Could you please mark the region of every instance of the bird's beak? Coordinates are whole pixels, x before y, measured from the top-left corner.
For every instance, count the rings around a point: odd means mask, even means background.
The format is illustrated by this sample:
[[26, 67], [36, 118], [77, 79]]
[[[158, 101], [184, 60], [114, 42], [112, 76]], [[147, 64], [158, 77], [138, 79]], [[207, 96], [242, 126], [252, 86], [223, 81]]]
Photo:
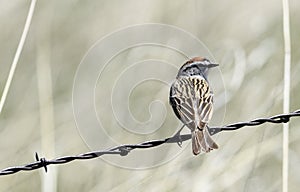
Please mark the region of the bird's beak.
[[210, 68], [211, 68], [219, 66], [219, 64], [212, 63], [207, 66]]
[[212, 63], [208, 64], [204, 64], [201, 62], [195, 62], [192, 64], [195, 64], [200, 67], [204, 67], [211, 68], [219, 66], [219, 64]]

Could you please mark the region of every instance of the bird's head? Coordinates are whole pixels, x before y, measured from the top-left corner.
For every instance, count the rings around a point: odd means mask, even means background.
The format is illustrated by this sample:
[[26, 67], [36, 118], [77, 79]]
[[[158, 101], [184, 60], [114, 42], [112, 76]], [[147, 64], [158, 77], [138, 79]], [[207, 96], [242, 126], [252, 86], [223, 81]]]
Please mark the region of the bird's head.
[[182, 76], [188, 76], [201, 75], [205, 77], [206, 78], [208, 71], [211, 68], [218, 66], [218, 64], [212, 63], [207, 59], [203, 57], [195, 57], [186, 62], [179, 70], [177, 77]]

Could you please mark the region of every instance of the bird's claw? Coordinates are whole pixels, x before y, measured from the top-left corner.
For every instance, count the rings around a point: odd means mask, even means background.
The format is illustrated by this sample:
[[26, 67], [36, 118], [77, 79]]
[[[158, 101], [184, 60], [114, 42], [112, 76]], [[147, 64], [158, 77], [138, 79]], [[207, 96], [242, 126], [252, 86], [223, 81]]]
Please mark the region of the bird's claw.
[[185, 125], [183, 125], [174, 136], [177, 140], [177, 143], [179, 147], [182, 147], [182, 139], [180, 133]]
[[180, 148], [182, 147], [182, 140], [180, 135], [178, 135], [177, 139], [178, 137], [178, 139], [177, 143]]

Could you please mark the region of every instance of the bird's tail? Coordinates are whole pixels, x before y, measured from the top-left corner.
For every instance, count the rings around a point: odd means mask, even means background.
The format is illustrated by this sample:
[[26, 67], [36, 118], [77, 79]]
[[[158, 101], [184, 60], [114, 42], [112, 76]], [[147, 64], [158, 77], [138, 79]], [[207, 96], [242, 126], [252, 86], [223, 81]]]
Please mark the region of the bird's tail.
[[209, 133], [207, 129], [207, 126], [206, 126], [202, 129], [204, 130], [196, 129], [193, 131], [192, 132], [192, 146], [193, 154], [196, 155], [197, 155], [203, 151], [204, 152], [209, 152], [214, 149], [218, 149], [218, 145], [214, 142]]

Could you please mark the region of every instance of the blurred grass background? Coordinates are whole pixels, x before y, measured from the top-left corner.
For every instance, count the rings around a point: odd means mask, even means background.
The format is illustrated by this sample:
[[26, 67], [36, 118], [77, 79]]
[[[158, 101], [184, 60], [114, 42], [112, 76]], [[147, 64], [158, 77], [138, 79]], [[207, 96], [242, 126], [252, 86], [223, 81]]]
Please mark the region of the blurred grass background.
[[[89, 150], [77, 131], [72, 110], [72, 90], [75, 73], [81, 60], [89, 48], [100, 38], [116, 30], [133, 24], [154, 23], [162, 23], [177, 26], [193, 34], [207, 45], [220, 64], [226, 90], [226, 112], [223, 124], [252, 119], [258, 117], [268, 117], [282, 112], [283, 70], [283, 60], [282, 5], [281, 1], [264, 0], [260, 1], [198, 1], [194, 0], [180, 1], [137, 0], [119, 1], [67, 1], [38, 1], [35, 10], [30, 28], [0, 120], [0, 169], [21, 164], [32, 162], [36, 151], [48, 159], [55, 157], [82, 153]], [[79, 161], [59, 166], [50, 166], [48, 174], [44, 177], [43, 170], [15, 174], [0, 177], [0, 191], [46, 191], [53, 187], [58, 191], [281, 191], [282, 135], [282, 125], [266, 124], [255, 128], [247, 128], [234, 132], [222, 133], [215, 138], [221, 149], [194, 158], [189, 147], [173, 160], [158, 167], [142, 170], [136, 170], [120, 168], [99, 160]], [[8, 74], [25, 22], [29, 7], [31, 1], [19, 1], [0, 1], [0, 89], [2, 93]], [[300, 75], [300, 51], [299, 47], [300, 35], [300, 1], [292, 0], [290, 4], [292, 48], [291, 111], [299, 109]], [[290, 162], [289, 183], [290, 191], [297, 191], [299, 187], [300, 166], [299, 119], [295, 118], [290, 123]], [[168, 87], [162, 87], [162, 92], [166, 94], [163, 101], [166, 105], [168, 114], [177, 124], [177, 120], [168, 104]], [[136, 105], [132, 101], [133, 111], [148, 110], [148, 104], [144, 106], [140, 102]], [[170, 136], [162, 131], [160, 138]], [[178, 61], [177, 66], [181, 65], [183, 61]], [[138, 98], [138, 91], [134, 96]], [[132, 141], [136, 141], [133, 134]]]

